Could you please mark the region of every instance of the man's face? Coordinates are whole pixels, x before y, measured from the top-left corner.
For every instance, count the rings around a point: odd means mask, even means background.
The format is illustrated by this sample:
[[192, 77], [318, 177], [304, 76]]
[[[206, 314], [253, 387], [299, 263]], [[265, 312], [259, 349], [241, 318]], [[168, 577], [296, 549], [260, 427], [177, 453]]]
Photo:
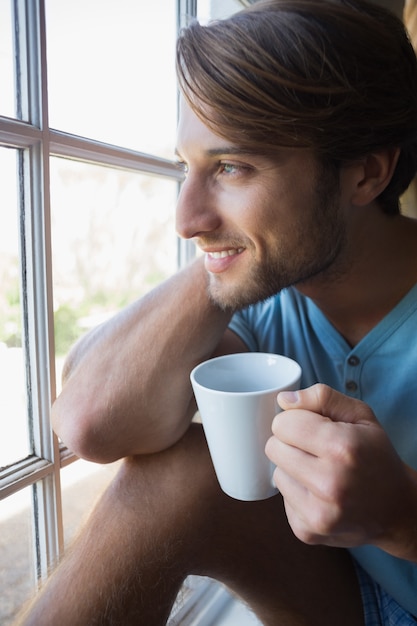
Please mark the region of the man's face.
[[177, 158], [185, 164], [186, 176], [178, 201], [176, 221], [178, 235], [184, 238], [192, 239], [205, 255], [205, 267], [210, 276], [209, 289], [212, 299], [222, 307], [237, 309], [267, 298], [284, 288], [310, 279], [329, 267], [338, 255], [345, 238], [345, 228], [343, 214], [339, 206], [338, 184], [330, 174], [323, 172], [310, 150], [286, 148], [272, 158], [248, 153], [209, 130], [184, 102], [178, 132]]

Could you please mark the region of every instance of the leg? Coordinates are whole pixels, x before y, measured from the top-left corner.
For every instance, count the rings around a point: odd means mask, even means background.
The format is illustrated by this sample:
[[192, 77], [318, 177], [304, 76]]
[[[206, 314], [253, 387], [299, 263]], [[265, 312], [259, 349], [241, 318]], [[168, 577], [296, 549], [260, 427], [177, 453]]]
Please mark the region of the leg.
[[224, 582], [251, 606], [265, 625], [347, 626], [364, 624], [358, 587], [349, 557], [345, 551], [321, 547], [307, 547], [294, 537], [287, 524], [280, 496], [261, 502], [249, 503], [236, 501], [223, 494], [218, 487], [200, 426], [193, 425], [183, 439], [170, 449], [154, 455], [129, 459], [101, 499], [85, 529], [20, 624], [49, 626], [116, 625], [160, 626], [165, 623], [185, 575], [192, 573], [210, 576]]

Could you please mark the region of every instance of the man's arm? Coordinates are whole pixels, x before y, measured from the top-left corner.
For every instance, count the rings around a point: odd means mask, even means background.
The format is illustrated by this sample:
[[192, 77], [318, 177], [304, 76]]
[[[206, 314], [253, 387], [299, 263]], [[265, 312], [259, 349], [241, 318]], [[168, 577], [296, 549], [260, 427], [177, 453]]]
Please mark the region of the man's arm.
[[98, 462], [109, 462], [128, 455], [150, 453], [169, 447], [182, 436], [188, 427], [194, 411], [194, 401], [188, 375], [194, 366], [214, 353], [241, 351], [245, 349], [243, 343], [231, 332], [225, 333], [231, 314], [223, 311], [211, 302], [207, 294], [207, 274], [200, 259], [121, 312], [108, 322], [94, 330], [73, 347], [64, 369], [63, 388], [53, 407], [52, 414], [54, 428], [67, 446], [79, 456]]

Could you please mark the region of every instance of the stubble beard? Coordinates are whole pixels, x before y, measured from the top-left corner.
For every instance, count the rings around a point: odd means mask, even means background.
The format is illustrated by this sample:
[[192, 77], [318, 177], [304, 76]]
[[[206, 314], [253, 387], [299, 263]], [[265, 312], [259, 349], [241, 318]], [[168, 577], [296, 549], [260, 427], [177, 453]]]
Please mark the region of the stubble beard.
[[268, 257], [261, 262], [254, 262], [243, 279], [231, 285], [220, 276], [210, 274], [208, 289], [209, 297], [214, 304], [226, 311], [236, 311], [265, 300], [286, 288], [310, 281], [318, 276], [326, 277], [326, 272], [330, 275], [339, 273], [337, 259], [342, 257], [346, 242], [346, 227], [339, 204], [340, 194], [338, 180], [334, 171], [323, 170], [317, 178], [313, 202], [313, 208], [310, 213], [311, 219], [298, 225], [298, 235], [291, 249], [285, 247], [285, 243], [279, 250], [269, 251]]

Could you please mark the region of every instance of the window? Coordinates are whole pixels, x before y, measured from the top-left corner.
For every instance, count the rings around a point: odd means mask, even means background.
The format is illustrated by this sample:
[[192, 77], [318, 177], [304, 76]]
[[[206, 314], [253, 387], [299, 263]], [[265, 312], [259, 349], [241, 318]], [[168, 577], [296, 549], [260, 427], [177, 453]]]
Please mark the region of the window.
[[12, 6], [10, 1], [2, 0], [0, 3], [0, 82], [2, 86], [2, 109], [1, 114], [12, 118], [15, 110], [14, 83], [13, 70], [12, 13]]
[[[174, 144], [177, 98], [174, 69], [174, 45], [178, 26], [197, 14], [197, 0], [106, 0], [0, 0], [0, 154], [2, 221], [0, 232], [0, 579], [0, 622], [7, 626], [25, 600], [45, 578], [73, 534], [80, 518], [112, 475], [114, 467], [103, 467], [78, 460], [52, 433], [49, 418], [51, 404], [59, 391], [62, 363], [71, 344], [87, 330], [168, 276], [193, 253], [191, 247], [175, 239], [173, 221], [176, 196], [182, 173], [171, 159]], [[217, 1], [199, 0], [199, 16], [221, 16], [241, 8], [239, 0]], [[81, 492], [86, 496], [82, 509], [76, 508], [74, 495]]]
[[46, 12], [48, 66], [48, 109], [50, 126], [95, 139], [168, 158], [172, 156], [172, 147], [175, 141], [176, 108], [166, 103], [175, 103], [176, 91], [174, 46], [176, 35], [176, 21], [175, 2], [164, 0], [141, 2], [134, 0], [103, 1], [99, 0], [75, 0], [70, 1], [45, 0]]

